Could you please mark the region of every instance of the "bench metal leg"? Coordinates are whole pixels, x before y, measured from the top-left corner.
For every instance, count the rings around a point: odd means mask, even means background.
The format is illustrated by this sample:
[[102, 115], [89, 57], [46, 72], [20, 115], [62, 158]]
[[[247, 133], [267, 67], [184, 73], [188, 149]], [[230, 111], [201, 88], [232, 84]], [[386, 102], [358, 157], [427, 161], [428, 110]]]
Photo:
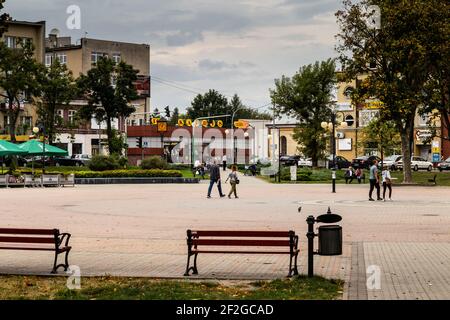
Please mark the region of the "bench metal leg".
[[[290, 258], [289, 271], [288, 276], [286, 277], [291, 277], [297, 275], [298, 275], [298, 271], [297, 264], [298, 253], [296, 254], [291, 254]], [[292, 266], [293, 262], [294, 259], [294, 266]]]
[[[192, 274], [195, 275], [199, 274], [198, 273], [197, 266], [197, 259], [198, 253], [194, 254], [189, 254], [188, 255], [186, 270], [184, 276], [189, 276], [189, 273], [192, 269]], [[191, 268], [190, 265], [190, 259], [192, 255], [194, 255], [194, 264]]]
[[66, 251], [65, 252], [64, 264], [61, 264], [57, 265], [58, 255], [62, 253], [55, 252], [55, 254], [54, 265], [51, 273], [54, 274], [56, 274], [58, 269], [62, 267], [63, 269], [64, 267], [64, 271], [67, 271], [69, 267], [68, 257], [70, 252], [70, 249]]

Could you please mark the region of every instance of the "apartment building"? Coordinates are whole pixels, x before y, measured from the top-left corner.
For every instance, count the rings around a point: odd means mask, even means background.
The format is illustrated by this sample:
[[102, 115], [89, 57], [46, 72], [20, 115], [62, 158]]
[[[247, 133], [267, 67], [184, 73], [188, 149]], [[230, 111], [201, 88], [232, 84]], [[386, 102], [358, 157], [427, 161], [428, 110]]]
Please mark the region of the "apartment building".
[[[144, 124], [144, 115], [150, 109], [150, 46], [146, 44], [139, 44], [83, 38], [73, 45], [71, 37], [59, 37], [57, 32], [53, 30], [46, 40], [45, 64], [49, 66], [56, 59], [65, 64], [75, 77], [85, 74], [94, 66], [100, 57], [106, 56], [111, 58], [117, 63], [124, 61], [139, 71], [139, 80], [136, 84], [140, 98], [132, 103], [136, 110], [135, 114], [143, 116], [131, 117], [140, 124]], [[60, 128], [55, 143], [61, 147], [68, 150], [70, 155], [75, 154], [86, 154], [90, 155], [105, 154], [106, 138], [104, 131], [107, 127], [93, 119], [91, 121], [83, 124], [76, 128]], [[82, 100], [74, 100], [67, 106], [62, 106], [57, 112], [66, 123], [73, 123], [75, 114], [87, 102]], [[114, 128], [124, 133], [126, 129], [126, 119], [117, 119], [114, 124]]]
[[[43, 64], [45, 56], [45, 33], [46, 25], [45, 21], [35, 22], [18, 21], [13, 20], [8, 22], [8, 30], [3, 36], [1, 40], [5, 42], [8, 47], [13, 48], [19, 45], [21, 41], [29, 41], [35, 46], [35, 59]], [[33, 127], [37, 120], [36, 109], [24, 92], [19, 106], [21, 112], [16, 125], [17, 129], [16, 134], [17, 141], [27, 141]], [[3, 96], [0, 95], [0, 139], [9, 140], [9, 126], [10, 120], [6, 112], [7, 99]]]
[[[362, 131], [372, 120], [378, 116], [382, 105], [378, 100], [368, 100], [355, 106], [351, 100], [351, 93], [363, 81], [364, 76], [361, 76], [353, 81], [347, 83], [342, 82], [337, 85], [336, 100], [337, 123], [346, 122], [348, 126], [344, 127], [337, 126], [336, 133], [337, 140], [336, 144], [337, 154], [351, 160], [356, 157], [363, 155], [378, 155], [378, 146], [364, 141]], [[432, 138], [432, 133], [429, 127], [429, 122], [431, 115], [421, 115], [417, 114], [415, 118], [413, 149], [413, 154], [432, 161], [437, 162], [439, 157], [433, 154], [444, 154], [446, 144], [441, 138], [441, 120], [439, 116], [433, 118], [435, 125], [436, 132], [438, 137]], [[401, 155], [401, 146], [399, 145], [397, 150], [393, 151]]]

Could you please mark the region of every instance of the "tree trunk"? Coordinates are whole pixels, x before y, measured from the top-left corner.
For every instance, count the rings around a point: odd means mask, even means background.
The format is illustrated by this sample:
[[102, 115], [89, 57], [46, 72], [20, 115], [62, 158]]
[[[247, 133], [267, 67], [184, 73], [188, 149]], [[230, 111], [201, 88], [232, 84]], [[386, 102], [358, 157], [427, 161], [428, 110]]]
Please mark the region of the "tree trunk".
[[[411, 146], [411, 137], [410, 135], [411, 129], [413, 125], [410, 120], [408, 120], [405, 128], [401, 132], [402, 149], [403, 171], [404, 179], [403, 183], [412, 183], [413, 181], [412, 177], [411, 160], [412, 153]], [[414, 118], [411, 120], [414, 121]]]
[[14, 109], [13, 100], [9, 98], [9, 103], [7, 115], [9, 116], [9, 122], [10, 140], [12, 143], [16, 143], [16, 125], [17, 121], [20, 111], [20, 105], [15, 111]]
[[[106, 120], [107, 127], [107, 131], [108, 147], [110, 155], [116, 153], [116, 150], [114, 150], [113, 139], [113, 134], [111, 120], [109, 117]], [[99, 142], [100, 144], [100, 141]]]

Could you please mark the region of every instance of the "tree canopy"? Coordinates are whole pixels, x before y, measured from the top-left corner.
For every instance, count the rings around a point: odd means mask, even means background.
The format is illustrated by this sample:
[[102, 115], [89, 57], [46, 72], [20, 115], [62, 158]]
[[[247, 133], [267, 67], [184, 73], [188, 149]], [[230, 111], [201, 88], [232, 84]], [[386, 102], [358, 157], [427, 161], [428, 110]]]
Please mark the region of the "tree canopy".
[[137, 78], [138, 71], [123, 61], [117, 64], [111, 59], [103, 56], [92, 69], [87, 72], [87, 75], [81, 75], [78, 81], [78, 85], [82, 93], [89, 103], [80, 109], [79, 113], [81, 118], [90, 120], [94, 116], [100, 122], [106, 122], [106, 128], [108, 139], [108, 146], [110, 154], [121, 154], [120, 145], [115, 141], [116, 133], [113, 129], [112, 122], [116, 119], [129, 116], [135, 111], [134, 107], [130, 105], [130, 102], [138, 98], [136, 89], [134, 83]]
[[304, 155], [312, 158], [313, 163], [316, 167], [318, 161], [323, 155], [325, 149], [326, 141], [324, 136], [325, 132], [321, 125], [322, 122], [331, 120], [331, 107], [333, 103], [333, 96], [332, 94], [336, 84], [335, 61], [329, 58], [327, 61], [318, 62], [301, 67], [300, 69], [292, 78], [284, 76], [280, 79], [275, 79], [275, 89], [270, 91], [273, 104], [279, 108], [279, 112], [287, 115], [294, 116], [299, 122], [298, 128], [293, 136], [298, 142], [301, 150]]
[[54, 60], [50, 67], [46, 68], [43, 65], [38, 76], [39, 84], [39, 99], [37, 99], [37, 112], [41, 121], [43, 121], [45, 125], [50, 145], [54, 142], [56, 133], [56, 128], [64, 125], [63, 119], [57, 116], [56, 109], [62, 105], [67, 104], [75, 97], [77, 90], [75, 85], [75, 81], [72, 75], [72, 72], [68, 70], [66, 66], [60, 63], [58, 59]]
[[[369, 99], [379, 99], [383, 104], [380, 111], [380, 119], [393, 121], [402, 138], [402, 153], [404, 160], [404, 182], [412, 182], [411, 164], [412, 146], [415, 116], [424, 103], [424, 89], [429, 78], [432, 63], [428, 39], [435, 37], [434, 33], [440, 31], [430, 27], [436, 20], [442, 18], [438, 11], [449, 10], [445, 0], [401, 0], [397, 1], [389, 0], [363, 0], [354, 3], [350, 0], [343, 0], [344, 8], [336, 13], [340, 29], [338, 36], [339, 42], [337, 49], [343, 70], [342, 79], [347, 81], [356, 79], [359, 75], [366, 75], [358, 87], [354, 96], [357, 103]], [[375, 27], [367, 22], [373, 19], [378, 10], [373, 10], [375, 4], [379, 10], [381, 21], [379, 26]]]
[[17, 44], [16, 48], [8, 48], [4, 42], [0, 42], [0, 87], [5, 93], [1, 94], [6, 100], [6, 114], [9, 119], [9, 131], [11, 142], [16, 142], [16, 130], [18, 117], [23, 110], [21, 107], [25, 101], [31, 99], [34, 94], [36, 94], [39, 86], [37, 79], [38, 70], [40, 65], [34, 58], [34, 47], [30, 41], [23, 41], [23, 39], [17, 39]]

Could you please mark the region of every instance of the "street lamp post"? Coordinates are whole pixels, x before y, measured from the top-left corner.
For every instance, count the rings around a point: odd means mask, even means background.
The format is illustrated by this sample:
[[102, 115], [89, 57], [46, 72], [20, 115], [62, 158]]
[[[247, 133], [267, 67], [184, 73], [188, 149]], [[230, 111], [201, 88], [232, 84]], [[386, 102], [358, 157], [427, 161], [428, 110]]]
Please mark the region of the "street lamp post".
[[42, 132], [43, 134], [43, 166], [42, 173], [45, 174], [45, 161], [46, 143], [46, 136], [45, 125], [46, 124], [42, 123], [37, 127], [34, 127], [33, 129], [33, 133], [37, 135], [38, 133]]
[[[336, 161], [336, 122], [337, 114], [338, 112], [333, 109], [331, 115], [331, 121], [330, 123], [326, 122], [321, 122], [321, 126], [323, 129], [331, 131], [331, 138], [332, 158], [332, 193], [336, 193], [336, 172], [337, 168]], [[344, 128], [348, 126], [347, 122], [344, 121], [340, 123], [340, 127]], [[344, 115], [343, 112], [342, 115]]]

